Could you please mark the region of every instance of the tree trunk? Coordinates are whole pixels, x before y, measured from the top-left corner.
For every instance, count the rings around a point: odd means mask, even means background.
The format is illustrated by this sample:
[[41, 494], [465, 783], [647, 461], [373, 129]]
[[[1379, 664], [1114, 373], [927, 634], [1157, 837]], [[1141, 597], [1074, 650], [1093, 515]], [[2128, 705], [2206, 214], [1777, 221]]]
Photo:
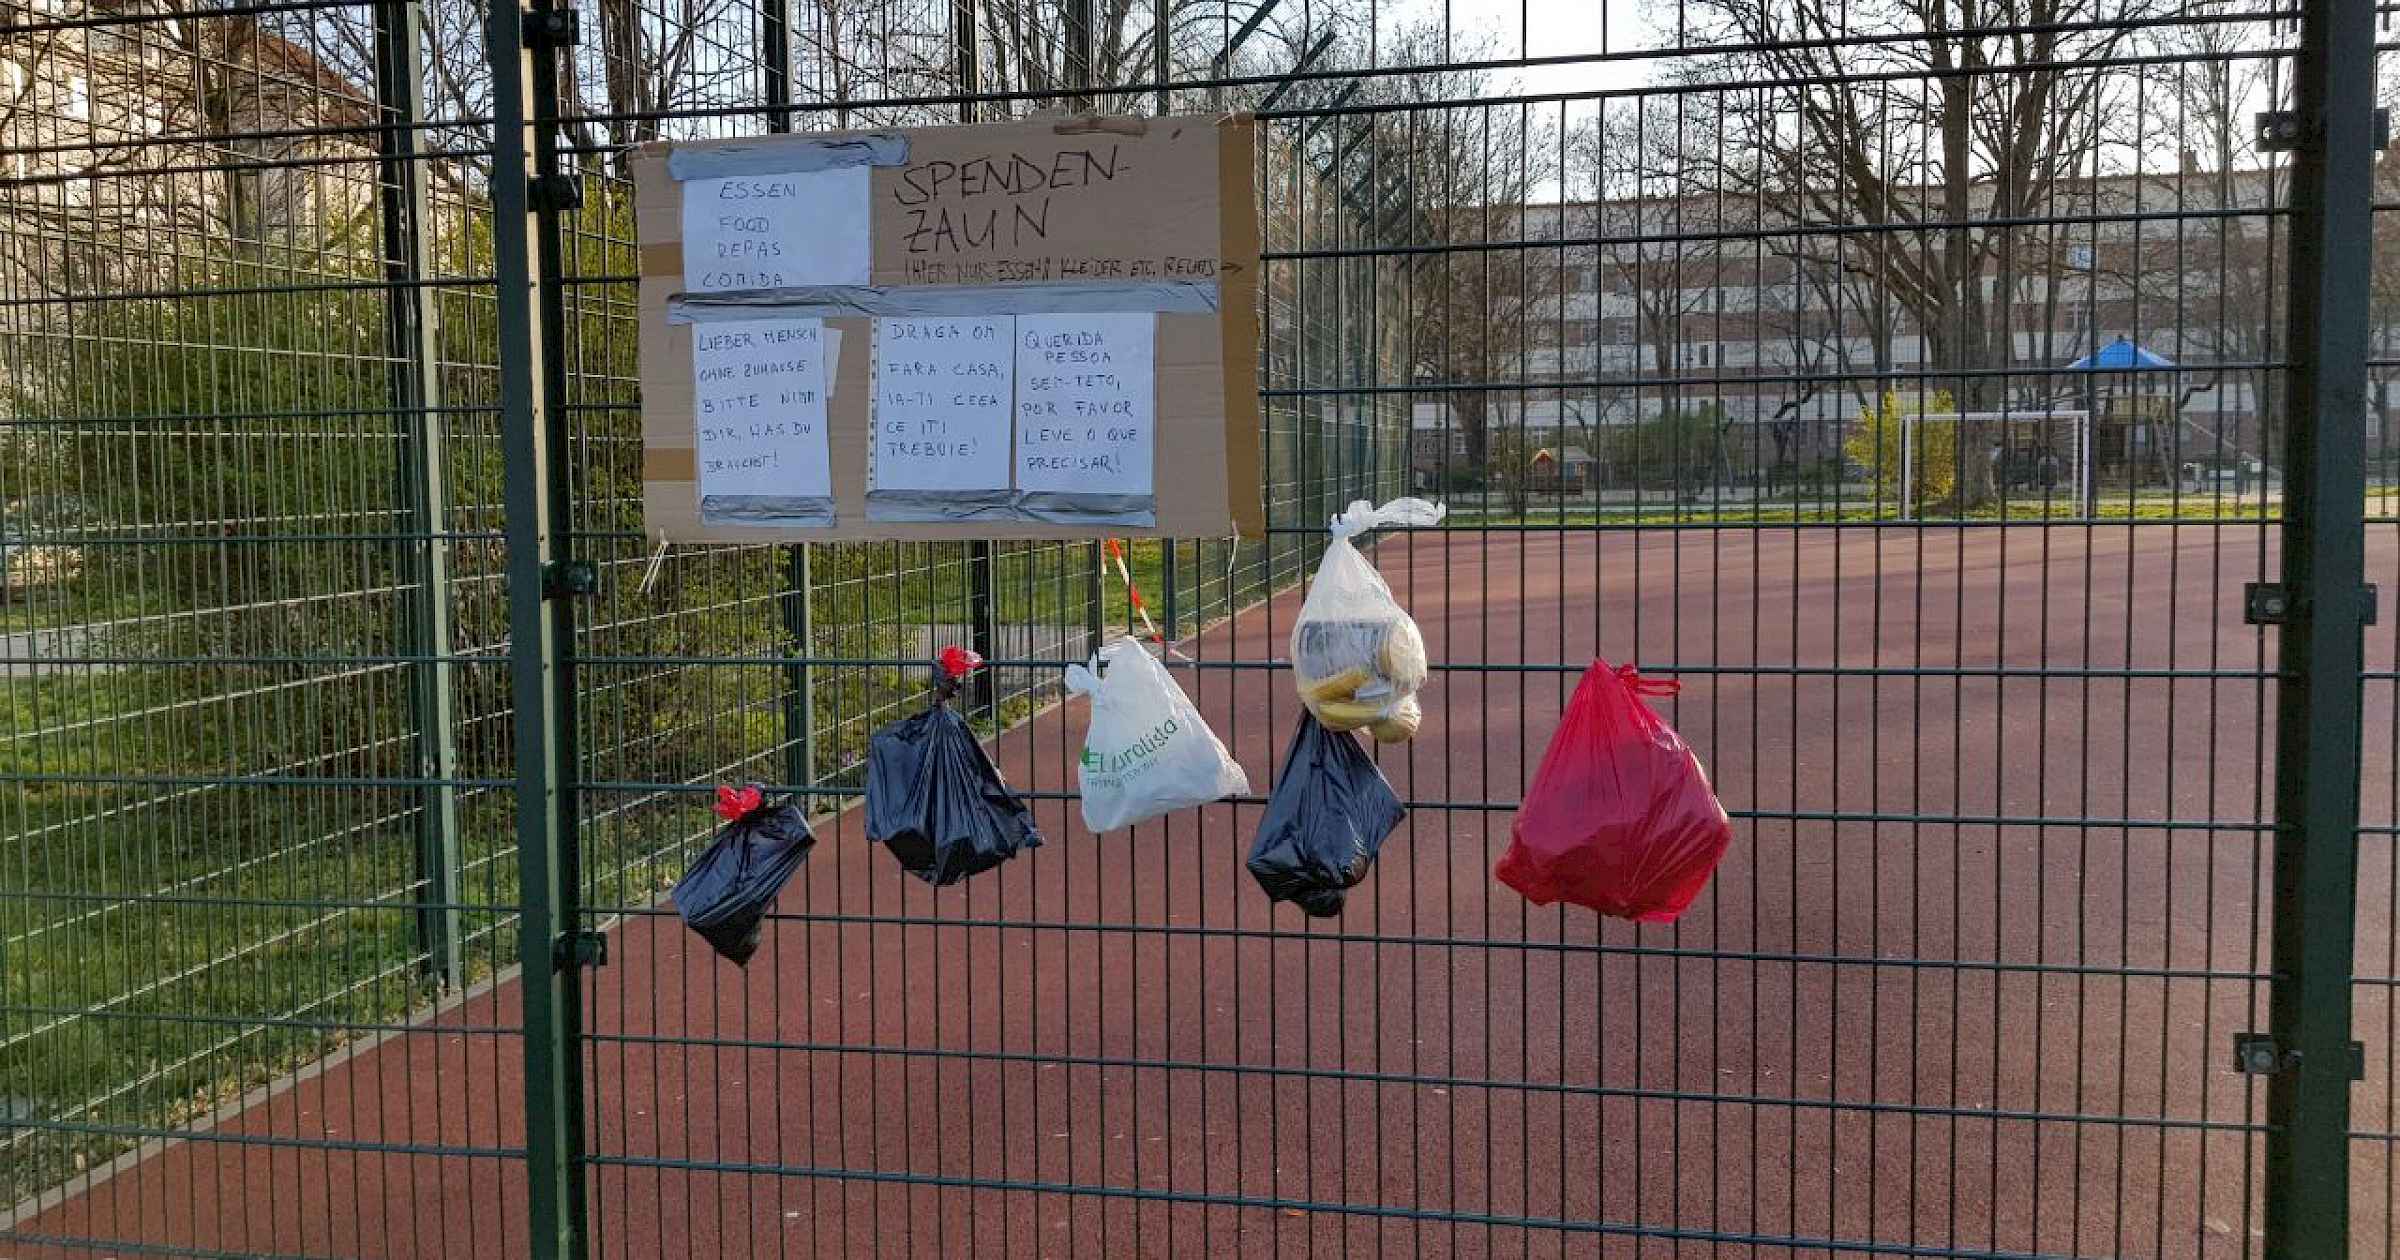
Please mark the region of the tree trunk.
[[1494, 479], [1494, 470], [1490, 467], [1487, 416], [1487, 399], [1481, 389], [1467, 389], [1452, 395], [1451, 409], [1460, 431], [1466, 438], [1465, 465], [1487, 485]]
[[637, 78], [641, 71], [640, 12], [630, 0], [600, 0], [599, 13], [603, 35], [603, 55], [607, 109], [613, 116], [607, 124], [613, 145], [622, 146], [633, 142], [631, 126], [626, 117], [639, 111]]
[[1959, 413], [1956, 457], [1955, 508], [1962, 512], [1990, 503], [1995, 495], [1989, 453], [1991, 438], [1982, 421], [1969, 421], [1968, 414], [1986, 409], [1993, 381], [1977, 373], [1988, 364], [1988, 305], [1982, 288], [1980, 258], [1972, 230], [1964, 225], [1974, 220], [1972, 135], [1974, 78], [1957, 74], [1942, 81], [1943, 211], [1949, 226], [1945, 228], [1944, 293], [1949, 305], [1947, 325], [1934, 366], [1958, 370], [1952, 403]]

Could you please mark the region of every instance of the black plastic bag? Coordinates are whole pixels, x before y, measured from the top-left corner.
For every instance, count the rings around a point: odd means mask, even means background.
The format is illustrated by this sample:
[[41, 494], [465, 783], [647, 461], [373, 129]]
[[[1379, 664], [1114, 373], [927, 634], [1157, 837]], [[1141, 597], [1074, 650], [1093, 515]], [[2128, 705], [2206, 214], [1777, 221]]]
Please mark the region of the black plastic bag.
[[1248, 868], [1272, 901], [1292, 901], [1312, 917], [1339, 915], [1348, 889], [1362, 881], [1382, 844], [1407, 812], [1394, 791], [1352, 734], [1326, 730], [1313, 716], [1304, 711], [1247, 862]]
[[908, 872], [938, 887], [953, 884], [1006, 861], [1021, 849], [1039, 847], [1043, 841], [1025, 804], [1010, 791], [966, 721], [947, 706], [961, 676], [980, 661], [962, 652], [973, 663], [960, 666], [945, 654], [946, 675], [930, 710], [886, 725], [871, 735], [868, 760], [866, 814], [868, 838], [889, 848]]
[[754, 785], [738, 791], [720, 786], [715, 810], [728, 821], [670, 892], [670, 899], [686, 923], [725, 958], [745, 966], [758, 948], [764, 919], [776, 897], [816, 842], [800, 810], [788, 801], [765, 805], [762, 791]]

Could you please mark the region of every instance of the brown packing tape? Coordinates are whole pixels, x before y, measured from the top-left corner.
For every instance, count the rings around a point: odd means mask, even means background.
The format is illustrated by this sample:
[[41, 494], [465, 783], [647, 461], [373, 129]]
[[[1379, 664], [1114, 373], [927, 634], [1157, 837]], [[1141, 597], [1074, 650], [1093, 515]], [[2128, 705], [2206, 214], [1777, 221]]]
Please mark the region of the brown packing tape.
[[1062, 135], [1091, 134], [1099, 133], [1141, 137], [1149, 132], [1148, 120], [1144, 118], [1088, 115], [1063, 119], [1053, 124], [1054, 133]]
[[1228, 511], [1240, 537], [1257, 539], [1265, 536], [1260, 416], [1257, 391], [1259, 244], [1255, 183], [1255, 126], [1250, 114], [1235, 114], [1219, 123], [1219, 262], [1221, 351]]
[[643, 460], [643, 480], [648, 481], [673, 481], [692, 482], [697, 480], [696, 450], [688, 449], [653, 447], [645, 450]]
[[680, 242], [643, 245], [640, 250], [640, 274], [645, 277], [669, 278], [679, 290], [683, 269], [683, 251]]

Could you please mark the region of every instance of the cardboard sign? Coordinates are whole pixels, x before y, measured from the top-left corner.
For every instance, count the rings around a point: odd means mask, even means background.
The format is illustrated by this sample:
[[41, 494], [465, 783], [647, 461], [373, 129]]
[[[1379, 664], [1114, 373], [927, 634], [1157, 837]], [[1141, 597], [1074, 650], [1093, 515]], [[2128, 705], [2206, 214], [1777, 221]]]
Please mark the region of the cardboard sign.
[[[1001, 124], [648, 145], [633, 156], [642, 267], [641, 340], [646, 528], [676, 542], [1262, 534], [1257, 366], [1257, 222], [1253, 128], [1245, 116], [1218, 118], [1052, 118]], [[721, 491], [702, 474], [701, 407], [725, 402], [695, 381], [695, 336], [760, 320], [821, 320], [830, 520], [732, 518], [702, 503]], [[806, 498], [818, 485], [792, 480], [767, 487]], [[863, 183], [863, 216], [843, 217]]]

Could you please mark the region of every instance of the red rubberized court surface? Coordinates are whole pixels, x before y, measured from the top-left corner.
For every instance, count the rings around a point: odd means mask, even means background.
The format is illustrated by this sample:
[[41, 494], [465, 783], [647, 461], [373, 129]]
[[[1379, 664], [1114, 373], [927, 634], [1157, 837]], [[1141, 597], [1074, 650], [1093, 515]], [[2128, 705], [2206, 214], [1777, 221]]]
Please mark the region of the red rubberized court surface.
[[[630, 917], [587, 987], [593, 1249], [602, 1256], [1729, 1255], [1834, 1254], [1833, 1238], [1901, 1250], [2228, 1257], [2257, 1253], [2254, 1164], [2264, 1097], [2228, 1066], [2231, 1035], [2263, 1024], [2268, 845], [2261, 828], [2273, 701], [2239, 591], [2274, 559], [2257, 526], [1400, 535], [1376, 554], [1442, 664], [1584, 664], [1594, 653], [1687, 670], [1669, 716], [1703, 753], [1738, 826], [1734, 854], [1682, 925], [1644, 929], [1526, 904], [1488, 877], [1519, 794], [1575, 675], [1554, 670], [1444, 670], [1427, 688], [1424, 733], [1381, 760], [1416, 809], [1337, 922], [1269, 907], [1240, 866], [1259, 810], [1225, 805], [1095, 841], [1057, 800], [1039, 806], [1049, 845], [957, 890], [926, 890], [866, 842], [855, 814], [831, 822], [747, 972], [716, 961], [668, 915]], [[449, 1151], [522, 1143], [515, 987], [504, 985], [307, 1079], [212, 1130], [288, 1143], [180, 1143], [15, 1227], [24, 1233], [308, 1256], [515, 1257], [526, 1247], [522, 1163]], [[1202, 669], [1181, 675], [1263, 792], [1298, 711], [1283, 672]], [[997, 745], [1014, 784], [1069, 788], [1081, 706], [1050, 710]], [[1296, 592], [1197, 639], [1202, 660], [1279, 658]], [[2386, 989], [2362, 992], [2360, 1128], [2387, 1127]], [[2369, 688], [2368, 819], [2390, 817], [2390, 688]], [[2389, 971], [2390, 900], [2369, 895], [2360, 926], [2362, 971]], [[2363, 887], [2390, 885], [2388, 845], [2364, 844]], [[2360, 1185], [2384, 1185], [2386, 1147], [2359, 1144]], [[2383, 1238], [2382, 1194], [2360, 1195], [2359, 1237]], [[2393, 570], [2389, 534], [2376, 531], [2369, 573]], [[342, 1143], [411, 1143], [416, 1153], [358, 1152]], [[2042, 824], [2082, 817], [2180, 826]], [[2127, 668], [2219, 674], [2126, 679]], [[2369, 667], [2390, 669], [2387, 630]]]

